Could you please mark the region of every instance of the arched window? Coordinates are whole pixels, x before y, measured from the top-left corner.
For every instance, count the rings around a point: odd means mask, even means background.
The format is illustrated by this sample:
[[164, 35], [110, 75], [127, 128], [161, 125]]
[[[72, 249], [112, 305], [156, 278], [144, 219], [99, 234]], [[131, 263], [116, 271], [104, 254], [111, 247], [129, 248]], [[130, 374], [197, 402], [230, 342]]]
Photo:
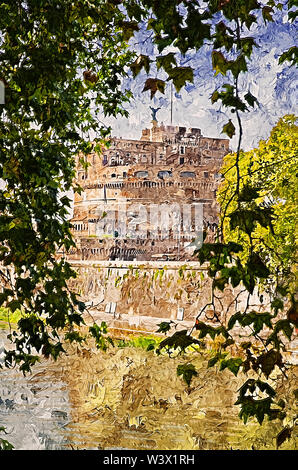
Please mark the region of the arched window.
[[173, 177], [172, 176], [172, 171], [168, 170], [163, 170], [158, 172], [158, 177], [162, 179], [165, 178]]
[[143, 178], [148, 177], [148, 172], [146, 171], [138, 171], [134, 173], [134, 176], [138, 178]]

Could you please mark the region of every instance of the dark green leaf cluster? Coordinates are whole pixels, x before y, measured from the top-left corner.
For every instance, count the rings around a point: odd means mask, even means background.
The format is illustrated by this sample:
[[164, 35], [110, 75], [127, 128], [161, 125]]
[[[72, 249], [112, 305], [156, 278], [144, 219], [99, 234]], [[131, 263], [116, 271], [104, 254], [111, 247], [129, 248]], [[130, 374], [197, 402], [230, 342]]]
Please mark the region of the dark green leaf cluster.
[[270, 313], [264, 312], [266, 313], [261, 313], [253, 311], [245, 313], [238, 312], [230, 317], [228, 324], [228, 329], [231, 330], [234, 326], [237, 321], [241, 327], [245, 327], [249, 325], [253, 325], [253, 334], [258, 334], [262, 330], [265, 325], [269, 328], [272, 328], [272, 324], [271, 321], [273, 317]]
[[[268, 416], [269, 420], [282, 419], [286, 414], [282, 411], [284, 407], [282, 403], [276, 404], [273, 399], [276, 393], [268, 383], [253, 379], [248, 379], [240, 389], [238, 398], [235, 404], [240, 406], [241, 408], [239, 415], [242, 420], [246, 423], [250, 417], [255, 417], [261, 425], [266, 415]], [[263, 398], [257, 397], [260, 392], [267, 395]]]
[[291, 63], [291, 65], [298, 64], [298, 47], [294, 46], [287, 51], [282, 54], [279, 59], [279, 64], [283, 63], [283, 62], [287, 61]]
[[177, 368], [177, 374], [178, 376], [182, 376], [183, 379], [189, 387], [192, 379], [195, 376], [197, 376], [197, 372], [194, 365], [189, 363], [184, 364], [180, 365]]
[[[57, 258], [56, 252], [66, 253], [75, 246], [70, 230], [69, 213], [72, 202], [67, 192], [72, 188], [77, 192], [81, 190], [75, 182], [75, 157], [81, 152], [85, 154], [100, 147], [111, 131], [101, 124], [96, 113], [108, 115], [127, 114], [122, 105], [131, 97], [130, 91], [121, 91], [121, 78], [127, 74], [125, 68], [135, 55], [128, 50], [126, 40], [138, 28], [134, 21], [129, 21], [116, 3], [95, 0], [91, 3], [53, 0], [44, 0], [40, 2], [1, 2], [0, 9], [1, 46], [0, 51], [1, 77], [5, 83], [5, 104], [0, 106], [0, 178], [5, 181], [0, 190], [0, 305], [12, 310], [21, 309], [24, 317], [19, 323], [19, 335], [11, 337], [17, 349], [7, 355], [6, 365], [23, 364], [23, 370], [27, 371], [35, 361], [34, 351], [55, 358], [64, 350], [57, 331], [69, 329], [65, 339], [81, 341], [81, 336], [73, 332], [73, 326], [83, 324], [84, 303], [78, 301], [76, 294], [69, 291], [68, 282], [77, 275], [65, 260]], [[94, 145], [86, 140], [86, 135], [92, 130], [97, 135]]]
[[180, 354], [186, 351], [187, 348], [193, 345], [200, 345], [199, 341], [190, 335], [189, 335], [187, 330], [176, 331], [171, 337], [167, 338], [161, 342], [156, 350], [156, 354], [160, 354], [163, 349], [170, 355], [175, 351], [176, 351]]
[[[283, 9], [284, 5], [278, 2], [273, 1], [264, 6], [256, 0], [211, 0], [203, 4], [193, 1], [170, 0], [161, 2], [153, 0], [122, 2], [130, 18], [129, 27], [130, 37], [133, 32], [132, 23], [137, 31], [137, 24], [132, 22], [142, 20], [147, 22], [147, 28], [153, 35], [153, 42], [157, 47], [160, 54], [164, 51], [164, 55], [153, 58], [141, 55], [131, 66], [134, 77], [144, 68], [148, 75], [152, 64], [156, 63], [157, 69], [161, 69], [167, 74], [167, 81], [154, 77], [150, 77], [146, 83], [143, 91], [150, 90], [152, 98], [158, 90], [164, 94], [166, 82], [171, 80], [178, 92], [187, 82], [193, 82], [194, 74], [192, 68], [177, 65], [178, 58], [191, 51], [198, 51], [206, 44], [212, 44], [212, 66], [216, 75], [220, 74], [232, 78], [233, 84], [227, 83], [223, 85], [223, 91], [215, 90], [211, 99], [213, 103], [219, 101], [233, 112], [248, 111], [248, 106], [254, 107], [258, 103], [256, 98], [248, 89], [240, 99], [238, 87], [238, 79], [241, 73], [245, 73], [253, 51], [258, 46], [251, 32], [253, 24], [263, 22], [265, 24], [274, 20], [274, 11]], [[293, 47], [283, 53], [280, 59], [280, 63], [287, 60], [293, 63], [297, 60], [297, 48]], [[235, 133], [235, 126], [231, 120], [224, 126], [223, 131], [231, 138]], [[295, 5], [288, 1], [286, 5], [289, 11], [289, 21], [293, 20], [297, 12], [293, 9]], [[177, 52], [167, 52], [168, 46], [173, 46]]]
[[[14, 446], [10, 443], [6, 439], [0, 438], [0, 450], [13, 450], [14, 448]], [[0, 432], [4, 432], [6, 435], [6, 431], [4, 427], [2, 425], [0, 428]]]
[[173, 322], [171, 321], [169, 322], [161, 322], [161, 323], [157, 325], [159, 327], [157, 331], [155, 332], [158, 332], [165, 333], [165, 334], [171, 329]]
[[243, 362], [244, 361], [240, 358], [227, 358], [227, 353], [218, 352], [216, 355], [211, 358], [208, 362], [208, 367], [212, 367], [219, 362], [220, 365], [219, 368], [220, 371], [227, 369], [231, 371], [236, 377]]
[[[86, 307], [67, 286], [76, 275], [64, 258], [56, 258], [57, 249], [64, 254], [74, 247], [68, 215], [71, 199], [63, 194], [73, 188], [78, 192], [83, 191], [75, 182], [75, 156], [100, 150], [102, 144], [107, 145], [110, 129], [101, 125], [99, 115], [128, 115], [123, 105], [132, 97], [130, 90], [121, 90], [121, 82], [129, 67], [134, 78], [143, 70], [148, 74], [143, 91], [150, 91], [152, 99], [158, 92], [164, 93], [167, 81], [171, 81], [178, 92], [188, 82], [194, 82], [194, 70], [181, 60], [188, 51], [199, 51], [206, 43], [211, 44], [211, 60], [215, 75], [221, 74], [229, 82], [214, 91], [210, 101], [224, 106], [236, 115], [239, 132], [238, 149], [233, 167], [236, 174], [233, 195], [229, 197], [224, 210], [223, 221], [230, 204], [235, 203], [229, 217], [231, 231], [246, 233], [252, 247], [253, 234], [258, 227], [265, 229], [274, 237], [274, 217], [270, 203], [258, 204], [257, 199], [269, 180], [267, 171], [261, 185], [241, 184], [240, 171], [242, 128], [240, 114], [259, 103], [249, 90], [239, 91], [239, 77], [247, 71], [256, 43], [251, 33], [252, 25], [260, 21], [274, 21], [274, 12], [284, 5], [272, 0], [265, 7], [256, 0], [212, 0], [205, 2], [182, 0], [115, 0], [84, 2], [49, 0], [24, 2], [3, 1], [0, 6], [1, 58], [1, 78], [5, 84], [5, 105], [0, 105], [0, 177], [6, 183], [0, 190], [0, 306], [6, 306], [13, 312], [21, 308], [23, 316], [19, 323], [19, 331], [10, 335], [16, 350], [6, 351], [6, 366], [18, 364], [25, 374], [39, 360], [34, 351], [55, 359], [64, 351], [60, 333], [69, 341], [81, 343], [85, 338], [73, 328], [84, 324], [82, 315]], [[282, 337], [292, 338], [293, 326], [297, 327], [297, 303], [293, 295], [286, 318], [275, 318], [283, 309], [289, 290], [283, 278], [277, 280], [272, 305], [273, 313], [244, 310], [233, 315], [227, 325], [213, 326], [197, 321], [196, 326], [200, 339], [224, 336], [223, 351], [233, 343], [232, 331], [236, 325], [251, 329], [253, 338], [258, 338], [264, 329], [271, 330], [264, 343], [261, 353], [255, 354], [251, 341], [243, 345], [243, 357], [232, 358], [222, 351], [209, 360], [209, 367], [219, 364], [220, 370], [228, 369], [234, 374], [251, 370], [268, 378], [275, 367], [283, 368], [280, 350], [283, 346]], [[208, 263], [208, 272], [212, 280], [212, 305], [215, 313], [215, 292], [228, 286], [237, 287], [242, 284], [250, 296], [261, 282], [272, 281], [267, 251], [251, 249], [244, 260], [244, 243], [226, 242], [221, 238], [219, 243], [206, 243], [198, 252], [200, 263]], [[253, 416], [261, 423], [266, 415], [271, 419], [282, 416], [281, 406], [272, 409], [275, 392], [268, 384], [259, 380], [249, 379], [240, 390], [237, 404], [241, 406], [240, 416], [246, 421]], [[160, 54], [154, 59], [143, 54], [138, 57], [128, 49], [128, 42], [140, 29], [144, 21]], [[181, 353], [201, 343], [184, 329], [161, 341], [156, 352]], [[105, 350], [112, 341], [107, 335], [107, 326], [103, 321], [100, 326], [95, 323], [89, 330], [99, 349]], [[196, 372], [193, 364], [180, 365], [177, 371], [189, 385]], [[280, 62], [297, 63], [297, 47], [292, 47], [281, 55]], [[296, 0], [286, 2], [290, 22], [296, 18]], [[231, 139], [237, 131], [231, 119], [222, 128]], [[162, 79], [149, 74], [153, 65], [167, 77]], [[161, 322], [158, 331], [166, 334], [172, 322]], [[278, 446], [289, 437], [289, 430], [284, 430], [278, 439]], [[91, 130], [98, 136], [92, 144], [85, 138]], [[281, 187], [289, 187], [288, 177], [283, 177]], [[258, 390], [268, 396], [258, 399], [255, 395]], [[253, 161], [248, 169], [250, 178], [253, 172]], [[168, 53], [168, 45], [177, 49]], [[86, 162], [81, 158], [82, 165], [87, 169]], [[270, 152], [275, 144], [273, 135]]]
[[200, 330], [199, 337], [201, 339], [205, 338], [208, 334], [214, 341], [215, 338], [221, 334], [224, 338], [228, 339], [229, 338], [229, 334], [226, 328], [222, 326], [218, 327], [213, 327], [203, 322], [201, 322], [197, 320], [195, 326], [196, 330]]

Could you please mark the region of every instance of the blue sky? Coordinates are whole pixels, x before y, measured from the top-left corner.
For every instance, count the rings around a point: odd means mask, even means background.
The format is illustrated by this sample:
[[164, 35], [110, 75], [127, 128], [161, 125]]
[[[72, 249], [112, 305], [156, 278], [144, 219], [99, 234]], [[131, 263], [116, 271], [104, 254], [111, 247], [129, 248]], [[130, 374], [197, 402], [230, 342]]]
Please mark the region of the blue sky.
[[[244, 92], [248, 90], [257, 97], [261, 105], [248, 113], [242, 113], [244, 132], [242, 147], [246, 150], [257, 146], [260, 139], [268, 139], [271, 128], [275, 125], [279, 118], [286, 114], [297, 114], [298, 91], [297, 93], [298, 77], [297, 70], [294, 66], [290, 67], [288, 63], [278, 65], [278, 59], [282, 52], [297, 44], [297, 25], [287, 23], [287, 14], [283, 11], [276, 14], [274, 23], [253, 25], [249, 34], [255, 38], [260, 47], [253, 53], [247, 72], [240, 81], [240, 86]], [[195, 76], [194, 83], [188, 85], [178, 93], [174, 93], [173, 112], [173, 124], [177, 125], [201, 128], [203, 135], [213, 137], [226, 137], [221, 131], [223, 126], [233, 115], [218, 103], [211, 104], [210, 97], [215, 88], [226, 81], [226, 77], [219, 75], [215, 78], [211, 65], [211, 47], [206, 45], [199, 53], [190, 53], [180, 61], [180, 65], [189, 65], [193, 67]], [[139, 139], [142, 128], [151, 126], [151, 114], [149, 106], [162, 107], [157, 116], [159, 121], [170, 125], [170, 86], [167, 87], [164, 95], [158, 92], [152, 102], [149, 92], [141, 93], [148, 74], [143, 71], [134, 81], [131, 76], [124, 80], [123, 87], [131, 89], [134, 95], [134, 99], [126, 108], [130, 113], [129, 118], [104, 119], [105, 123], [112, 126], [114, 136]], [[150, 55], [154, 55], [154, 49], [149, 39], [144, 41], [146, 33], [142, 31], [137, 34], [132, 42], [134, 49], [139, 53]], [[231, 141], [231, 148], [235, 150], [237, 143], [237, 134]], [[154, 72], [148, 76], [155, 76]]]

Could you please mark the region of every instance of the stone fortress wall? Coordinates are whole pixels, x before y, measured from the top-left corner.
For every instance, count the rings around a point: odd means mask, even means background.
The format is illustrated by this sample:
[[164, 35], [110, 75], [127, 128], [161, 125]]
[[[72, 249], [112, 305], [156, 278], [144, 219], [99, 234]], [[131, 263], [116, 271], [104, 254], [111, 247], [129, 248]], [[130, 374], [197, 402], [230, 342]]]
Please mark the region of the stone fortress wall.
[[[198, 262], [189, 262], [173, 261], [167, 264], [154, 261], [142, 262], [136, 261], [132, 263], [123, 261], [72, 261], [72, 266], [79, 276], [69, 286], [78, 293], [86, 304], [90, 313], [85, 314], [86, 322], [106, 321], [110, 327], [122, 330], [153, 332], [157, 330], [157, 324], [163, 321], [173, 321], [179, 328], [192, 328], [197, 316], [211, 300], [211, 281], [207, 274], [206, 267], [202, 267]], [[226, 288], [215, 302], [217, 319], [214, 317], [213, 310], [209, 305], [200, 316], [200, 320], [219, 326], [218, 319], [223, 322], [240, 308], [246, 308], [246, 294], [239, 295], [239, 289]], [[260, 311], [266, 311], [266, 302], [260, 306], [257, 295], [251, 297], [251, 305], [257, 304]], [[232, 301], [238, 295], [237, 304]]]
[[[223, 158], [229, 152], [229, 140], [204, 137], [198, 128], [187, 129], [183, 127], [159, 125], [154, 119], [151, 129], [144, 129], [140, 140], [113, 138], [100, 156], [94, 152], [84, 156], [78, 156], [77, 167], [77, 179], [83, 190], [81, 195], [76, 194], [74, 202], [73, 231], [77, 246], [69, 255], [70, 260], [115, 260], [138, 261], [161, 260], [188, 260], [193, 259], [187, 247], [194, 236], [197, 227], [193, 227], [193, 237], [185, 232], [182, 225], [178, 237], [170, 234], [165, 240], [158, 231], [153, 236], [137, 237], [133, 239], [115, 229], [111, 215], [119, 221], [125, 211], [131, 219], [137, 216], [137, 205], [147, 208], [151, 205], [176, 205], [180, 207], [187, 204], [194, 207], [200, 203], [203, 207], [204, 226], [209, 227], [211, 233], [217, 222], [218, 207], [216, 201], [216, 192], [220, 179], [220, 170]], [[79, 157], [83, 157], [89, 165], [87, 170], [79, 163]]]
[[[153, 261], [142, 262], [138, 261], [131, 262], [119, 261], [72, 261], [72, 266], [77, 272], [78, 276], [70, 285], [74, 290], [81, 294], [81, 299], [86, 302], [87, 310], [84, 317], [87, 324], [106, 322], [110, 331], [118, 338], [139, 333], [148, 334], [157, 332], [159, 323], [173, 321], [171, 332], [188, 329], [189, 333], [195, 325], [196, 317], [200, 314], [199, 320], [204, 322], [214, 327], [225, 325], [231, 316], [238, 311], [245, 311], [247, 304], [247, 293], [242, 285], [234, 289], [231, 285], [222, 292], [216, 292], [217, 297], [214, 301], [216, 317], [210, 304], [211, 298], [211, 280], [208, 276], [206, 266], [202, 266], [197, 262], [190, 262], [172, 261], [168, 263]], [[263, 300], [261, 304], [257, 289], [250, 297], [249, 311], [266, 312], [270, 311], [270, 299], [267, 294], [263, 292]], [[287, 361], [293, 364], [298, 364], [298, 356], [297, 351], [298, 339], [296, 334], [290, 343], [285, 336], [283, 340], [287, 349], [283, 354]], [[252, 333], [249, 327], [244, 328], [236, 325], [233, 331], [233, 336], [236, 340], [235, 353], [237, 352], [237, 345]], [[270, 330], [266, 330], [265, 335], [269, 334]]]
[[[239, 295], [239, 290], [231, 288], [225, 290], [215, 304], [216, 318], [211, 307], [205, 307], [211, 301], [211, 280], [207, 277], [206, 267], [201, 267], [189, 246], [192, 237], [182, 231], [177, 238], [174, 233], [164, 240], [158, 229], [152, 237], [152, 226], [146, 226], [148, 236], [131, 239], [124, 233], [117, 237], [112, 217], [116, 213], [120, 219], [124, 207], [128, 216], [134, 218], [137, 203], [146, 208], [153, 204], [166, 206], [203, 204], [203, 221], [211, 240], [218, 220], [218, 208], [216, 197], [223, 157], [229, 152], [229, 140], [204, 137], [198, 128], [187, 129], [183, 127], [158, 125], [157, 121], [153, 119], [151, 128], [143, 130], [140, 140], [113, 138], [100, 155], [94, 152], [81, 157], [90, 164], [86, 170], [77, 160], [77, 180], [83, 188], [81, 195], [75, 195], [72, 225], [77, 247], [66, 256], [78, 274], [77, 279], [71, 282], [70, 287], [80, 293], [82, 300], [88, 304], [88, 312], [85, 316], [88, 321], [107, 321], [108, 325], [120, 331], [126, 330], [152, 332], [157, 331], [157, 324], [164, 320], [176, 322], [178, 328], [191, 328], [202, 309], [201, 320], [217, 324], [226, 320], [225, 315], [232, 315], [236, 308], [246, 307], [246, 297]], [[103, 235], [98, 232], [104, 225], [110, 229]], [[232, 301], [238, 295], [236, 304]]]

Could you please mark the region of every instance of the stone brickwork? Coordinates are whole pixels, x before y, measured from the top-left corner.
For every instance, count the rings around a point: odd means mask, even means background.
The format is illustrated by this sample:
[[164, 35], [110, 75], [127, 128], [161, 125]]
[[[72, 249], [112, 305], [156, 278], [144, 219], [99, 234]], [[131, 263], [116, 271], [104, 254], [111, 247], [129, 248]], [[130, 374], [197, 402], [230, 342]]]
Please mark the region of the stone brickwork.
[[[166, 207], [176, 205], [178, 209], [187, 204], [192, 212], [200, 204], [203, 208], [203, 224], [211, 236], [216, 226], [218, 214], [218, 207], [216, 201], [216, 192], [220, 179], [220, 170], [223, 158], [229, 152], [229, 140], [203, 137], [200, 130], [196, 128], [188, 129], [182, 127], [158, 125], [157, 121], [152, 121], [152, 128], [143, 130], [140, 140], [113, 138], [100, 155], [94, 152], [84, 156], [78, 156], [77, 167], [77, 179], [83, 190], [81, 195], [76, 194], [74, 202], [73, 231], [77, 247], [67, 256], [71, 259], [80, 260], [126, 260], [130, 261], [169, 260], [192, 260], [193, 249], [187, 248], [196, 235], [197, 225], [192, 225], [191, 234], [186, 233], [182, 222], [178, 235], [170, 232], [166, 238], [162, 236], [158, 228], [154, 233], [148, 234], [154, 224], [140, 220], [141, 209], [145, 211], [155, 205]], [[144, 235], [132, 237], [127, 234], [127, 228], [130, 223], [142, 228]], [[89, 164], [87, 171], [78, 160], [83, 157]], [[121, 232], [119, 223], [125, 216], [127, 224]]]

